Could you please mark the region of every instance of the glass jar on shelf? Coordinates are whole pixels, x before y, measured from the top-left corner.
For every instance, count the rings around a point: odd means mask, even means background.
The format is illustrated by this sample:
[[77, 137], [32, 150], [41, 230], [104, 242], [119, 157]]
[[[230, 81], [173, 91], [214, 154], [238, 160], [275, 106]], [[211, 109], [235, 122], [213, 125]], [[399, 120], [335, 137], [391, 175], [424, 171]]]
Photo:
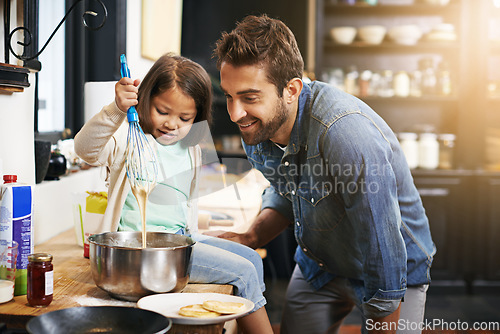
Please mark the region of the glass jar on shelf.
[[420, 134], [418, 143], [419, 147], [419, 160], [418, 167], [424, 169], [436, 169], [439, 164], [439, 144], [437, 138], [437, 134], [429, 132], [425, 132]]
[[390, 70], [384, 70], [381, 72], [380, 81], [378, 87], [377, 94], [378, 96], [383, 97], [389, 98], [394, 96], [393, 79], [393, 72]]
[[394, 95], [398, 97], [408, 97], [410, 93], [410, 78], [407, 72], [405, 71], [399, 71], [395, 74], [393, 83], [394, 85]]
[[372, 72], [369, 70], [365, 70], [361, 72], [361, 73], [359, 81], [359, 96], [362, 97], [366, 97], [372, 95], [370, 83], [372, 78]]
[[400, 143], [402, 149], [410, 169], [418, 168], [419, 159], [418, 161], [418, 144], [417, 140], [418, 136], [416, 133], [407, 132], [403, 132], [398, 135]]
[[351, 65], [346, 72], [344, 79], [344, 83], [345, 91], [349, 94], [358, 96], [359, 92], [359, 87], [358, 83], [359, 77], [359, 73], [357, 68], [355, 65]]
[[446, 96], [450, 96], [452, 93], [452, 83], [450, 71], [448, 63], [445, 61], [441, 61], [441, 62], [438, 67], [437, 79], [438, 93], [439, 95]]
[[422, 73], [421, 89], [423, 95], [435, 95], [437, 87], [437, 81], [436, 72], [434, 68], [434, 62], [433, 58], [424, 58], [420, 60], [420, 69]]
[[325, 81], [329, 83], [329, 84], [342, 90], [344, 90], [344, 71], [340, 68], [334, 68], [330, 69], [326, 76]]
[[439, 163], [438, 167], [441, 169], [452, 169], [453, 167], [454, 149], [456, 136], [453, 134], [441, 134], [438, 136], [439, 146]]
[[416, 70], [411, 73], [410, 78], [410, 96], [415, 97], [421, 97], [422, 95], [421, 84], [422, 86], [422, 73], [420, 70]]

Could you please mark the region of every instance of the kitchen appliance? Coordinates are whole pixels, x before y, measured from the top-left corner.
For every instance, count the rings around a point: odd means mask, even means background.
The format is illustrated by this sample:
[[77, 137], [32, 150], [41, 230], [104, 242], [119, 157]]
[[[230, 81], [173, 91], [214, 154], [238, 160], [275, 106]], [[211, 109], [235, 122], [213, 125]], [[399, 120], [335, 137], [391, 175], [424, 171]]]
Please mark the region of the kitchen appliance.
[[51, 154], [51, 142], [42, 140], [35, 140], [34, 148], [35, 150], [35, 164], [36, 184], [41, 183], [44, 179], [46, 175], [49, 165]]
[[48, 167], [44, 180], [59, 180], [60, 178], [59, 177], [66, 174], [67, 168], [67, 161], [64, 155], [57, 151], [53, 151], [50, 156]]
[[82, 307], [75, 307], [49, 312], [33, 318], [29, 320], [26, 327], [29, 333], [36, 334], [63, 334], [106, 333], [134, 334], [138, 333], [151, 334], [156, 334], [167, 333], [172, 325], [172, 321], [168, 318], [158, 313], [152, 311], [130, 307], [108, 306], [86, 306]]
[[178, 292], [188, 284], [191, 259], [192, 248], [195, 243], [191, 238], [186, 236], [161, 232], [147, 232], [147, 248], [142, 248], [142, 232], [134, 232], [122, 231], [120, 232], [109, 232], [93, 235], [88, 238], [90, 245], [90, 263], [92, 276], [95, 284], [115, 298], [131, 301], [136, 301], [144, 296], [155, 293]]

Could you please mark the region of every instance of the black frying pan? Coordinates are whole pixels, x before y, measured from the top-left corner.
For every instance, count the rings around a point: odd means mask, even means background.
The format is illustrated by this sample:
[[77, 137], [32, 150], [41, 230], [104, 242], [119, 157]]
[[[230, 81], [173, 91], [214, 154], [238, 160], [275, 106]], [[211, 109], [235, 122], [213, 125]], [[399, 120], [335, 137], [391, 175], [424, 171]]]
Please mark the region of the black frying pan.
[[75, 307], [49, 312], [29, 320], [26, 327], [29, 333], [36, 334], [82, 334], [91, 333], [150, 334], [157, 334], [166, 333], [172, 325], [172, 321], [162, 315], [152, 311], [130, 307], [108, 306], [97, 306], [89, 307], [86, 306], [82, 307]]

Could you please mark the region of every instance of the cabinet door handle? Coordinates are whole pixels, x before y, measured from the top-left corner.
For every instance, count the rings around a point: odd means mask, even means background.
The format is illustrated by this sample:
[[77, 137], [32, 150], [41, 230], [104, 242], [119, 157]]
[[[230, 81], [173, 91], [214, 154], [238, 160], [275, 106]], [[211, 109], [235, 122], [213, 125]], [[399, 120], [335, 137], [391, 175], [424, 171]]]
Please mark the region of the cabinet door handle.
[[420, 195], [420, 196], [437, 197], [441, 197], [448, 196], [450, 191], [446, 188], [419, 188], [418, 191]]

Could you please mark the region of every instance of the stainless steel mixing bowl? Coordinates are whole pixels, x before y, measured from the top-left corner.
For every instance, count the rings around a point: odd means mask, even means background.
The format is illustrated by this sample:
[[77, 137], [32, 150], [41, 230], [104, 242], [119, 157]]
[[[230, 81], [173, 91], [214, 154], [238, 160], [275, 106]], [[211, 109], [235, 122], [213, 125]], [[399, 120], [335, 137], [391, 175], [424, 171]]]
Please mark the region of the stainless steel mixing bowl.
[[160, 232], [147, 232], [147, 247], [142, 249], [142, 232], [108, 232], [89, 236], [90, 252], [90, 260], [92, 276], [95, 284], [115, 298], [131, 301], [136, 301], [144, 296], [155, 293], [177, 292], [185, 287], [189, 279], [192, 248], [195, 242], [187, 236]]

